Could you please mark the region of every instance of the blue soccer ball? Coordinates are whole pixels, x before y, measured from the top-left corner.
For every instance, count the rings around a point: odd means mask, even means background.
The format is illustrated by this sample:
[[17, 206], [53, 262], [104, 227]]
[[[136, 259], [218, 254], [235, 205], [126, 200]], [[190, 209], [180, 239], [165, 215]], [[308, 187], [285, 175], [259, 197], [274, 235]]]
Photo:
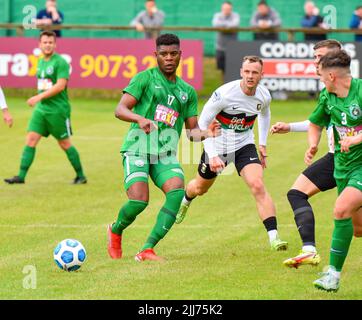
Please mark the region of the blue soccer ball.
[[67, 271], [75, 271], [79, 269], [84, 262], [86, 258], [86, 251], [83, 245], [78, 240], [72, 239], [65, 239], [58, 244], [54, 250], [54, 258], [55, 262], [60, 269]]

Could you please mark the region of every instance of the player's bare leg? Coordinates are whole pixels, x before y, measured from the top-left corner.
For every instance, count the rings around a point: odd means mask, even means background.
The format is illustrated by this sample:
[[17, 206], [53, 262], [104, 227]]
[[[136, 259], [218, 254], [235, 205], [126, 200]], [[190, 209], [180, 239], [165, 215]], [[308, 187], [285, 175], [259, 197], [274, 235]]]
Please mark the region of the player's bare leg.
[[181, 204], [180, 209], [176, 217], [176, 219], [175, 223], [177, 224], [181, 223], [184, 219], [186, 215], [188, 209], [192, 201], [196, 196], [200, 196], [206, 193], [213, 184], [216, 179], [217, 178], [209, 179], [205, 179], [200, 176], [198, 172], [196, 176], [196, 177], [187, 184], [184, 197]]
[[362, 207], [352, 216], [352, 220], [354, 229], [354, 236], [357, 237], [362, 237]]
[[268, 233], [269, 238], [272, 248], [276, 250], [287, 250], [287, 242], [280, 240], [278, 235], [277, 228], [276, 210], [272, 199], [265, 187], [263, 179], [263, 170], [261, 164], [252, 163], [247, 165], [241, 170], [240, 175], [244, 180], [248, 186], [255, 199], [258, 212], [259, 216], [263, 223]]

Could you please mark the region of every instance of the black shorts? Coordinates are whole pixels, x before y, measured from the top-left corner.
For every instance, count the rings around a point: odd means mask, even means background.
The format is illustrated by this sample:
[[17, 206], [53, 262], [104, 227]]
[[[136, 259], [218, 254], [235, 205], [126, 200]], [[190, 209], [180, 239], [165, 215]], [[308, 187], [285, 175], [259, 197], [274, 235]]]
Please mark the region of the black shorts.
[[[241, 170], [247, 165], [253, 163], [261, 164], [254, 144], [248, 144], [235, 152], [235, 153], [220, 155], [219, 156], [224, 162], [226, 167], [230, 162], [234, 162], [236, 168], [239, 175]], [[210, 170], [209, 161], [207, 154], [203, 150], [198, 168], [198, 172], [201, 177], [205, 179], [214, 179], [218, 174]]]
[[217, 69], [220, 70], [225, 71], [225, 52], [220, 50], [216, 50], [216, 61]]
[[333, 175], [334, 169], [334, 154], [329, 152], [324, 156], [316, 161], [305, 170], [301, 173], [304, 175], [322, 191], [325, 191], [336, 187], [336, 182]]

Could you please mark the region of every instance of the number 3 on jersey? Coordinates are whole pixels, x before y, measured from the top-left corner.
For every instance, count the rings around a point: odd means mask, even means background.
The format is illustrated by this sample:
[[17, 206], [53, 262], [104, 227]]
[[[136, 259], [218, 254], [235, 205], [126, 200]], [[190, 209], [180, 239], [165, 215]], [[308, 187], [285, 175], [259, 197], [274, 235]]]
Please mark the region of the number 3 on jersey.
[[347, 116], [345, 112], [342, 112], [341, 115], [342, 121], [341, 119], [341, 124], [346, 125], [347, 125]]

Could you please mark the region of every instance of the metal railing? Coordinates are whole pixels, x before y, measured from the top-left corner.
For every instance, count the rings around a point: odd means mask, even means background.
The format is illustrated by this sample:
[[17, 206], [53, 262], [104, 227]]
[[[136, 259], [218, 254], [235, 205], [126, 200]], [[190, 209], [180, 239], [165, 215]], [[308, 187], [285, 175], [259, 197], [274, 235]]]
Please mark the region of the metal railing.
[[[282, 28], [262, 29], [251, 27], [243, 27], [230, 29], [210, 27], [186, 26], [165, 26], [160, 28], [146, 28], [145, 31], [178, 31], [201, 32], [225, 32], [229, 33], [238, 32], [245, 32], [252, 33], [256, 32], [277, 33], [286, 33], [287, 35], [288, 41], [295, 41], [295, 33], [320, 34], [336, 33], [355, 34], [362, 34], [362, 29], [332, 29], [310, 28]], [[46, 26], [38, 25], [36, 29], [63, 30], [75, 30], [108, 31], [135, 30], [134, 26], [105, 25], [77, 24], [64, 24], [62, 25], [56, 25]], [[0, 23], [0, 29], [11, 30], [15, 30], [17, 36], [24, 36], [26, 30], [36, 28], [18, 23]]]

